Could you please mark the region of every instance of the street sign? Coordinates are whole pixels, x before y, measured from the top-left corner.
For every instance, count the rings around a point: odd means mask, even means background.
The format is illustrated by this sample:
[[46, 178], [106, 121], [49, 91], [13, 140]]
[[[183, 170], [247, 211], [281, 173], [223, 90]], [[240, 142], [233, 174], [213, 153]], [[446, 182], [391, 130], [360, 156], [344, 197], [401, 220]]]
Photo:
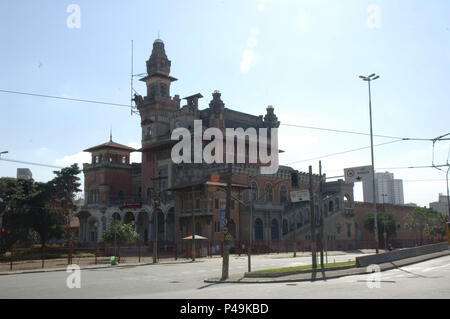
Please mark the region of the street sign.
[[359, 182], [365, 180], [372, 180], [373, 178], [372, 170], [372, 166], [360, 166], [362, 167], [345, 168], [344, 171], [345, 181], [349, 183], [354, 182]]
[[310, 200], [310, 197], [309, 190], [305, 189], [307, 190], [298, 190], [292, 191], [290, 192], [291, 196], [291, 202], [295, 202], [308, 201]]

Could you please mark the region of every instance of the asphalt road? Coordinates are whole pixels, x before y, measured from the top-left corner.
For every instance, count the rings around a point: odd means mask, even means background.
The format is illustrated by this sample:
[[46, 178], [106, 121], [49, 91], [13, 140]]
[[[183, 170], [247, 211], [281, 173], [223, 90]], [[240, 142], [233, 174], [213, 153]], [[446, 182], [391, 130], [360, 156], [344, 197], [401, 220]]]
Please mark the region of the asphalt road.
[[[204, 279], [219, 276], [221, 271], [221, 258], [204, 259], [191, 263], [168, 264], [81, 270], [81, 288], [68, 288], [66, 282], [69, 273], [58, 272], [23, 274], [0, 276], [0, 298], [153, 298], [171, 299], [176, 298], [200, 298], [204, 299], [219, 298], [292, 298], [296, 299], [317, 298], [450, 298], [450, 255], [401, 268], [380, 273], [380, 288], [369, 288], [367, 284], [368, 275], [350, 276], [326, 281], [289, 283], [251, 284], [205, 284]], [[310, 263], [310, 257], [304, 256], [294, 258], [290, 255], [279, 255], [257, 256], [252, 259], [253, 270], [306, 264]], [[247, 257], [230, 257], [230, 274], [238, 274], [247, 271]], [[346, 261], [360, 254], [329, 256], [329, 261]]]

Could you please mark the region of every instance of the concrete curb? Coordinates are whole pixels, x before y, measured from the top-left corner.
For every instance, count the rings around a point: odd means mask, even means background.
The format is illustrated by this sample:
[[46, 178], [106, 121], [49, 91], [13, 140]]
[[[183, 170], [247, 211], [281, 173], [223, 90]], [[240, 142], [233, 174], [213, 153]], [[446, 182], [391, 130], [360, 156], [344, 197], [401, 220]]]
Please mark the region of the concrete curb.
[[[204, 280], [205, 283], [241, 283], [239, 284], [248, 283], [279, 283], [298, 282], [307, 281], [324, 280], [348, 276], [370, 274], [366, 267], [353, 267], [353, 268], [342, 270], [329, 270], [325, 271], [325, 277], [324, 279], [320, 269], [315, 274], [309, 273], [297, 274], [274, 278], [254, 278], [246, 277], [243, 275], [235, 275], [231, 276], [226, 280], [222, 280], [219, 278], [213, 278]], [[414, 257], [381, 264], [377, 265], [380, 267], [380, 271], [385, 271], [421, 262], [432, 259], [450, 255], [450, 250], [424, 255]]]
[[[252, 274], [247, 272], [243, 274], [245, 278], [269, 278], [280, 277], [299, 274], [311, 273], [314, 271], [311, 269], [305, 269], [307, 270], [302, 270], [294, 271], [279, 273], [259, 274]], [[344, 270], [347, 269], [356, 268], [356, 265], [351, 265], [349, 266], [345, 266], [333, 267], [325, 268], [327, 272], [328, 271]]]

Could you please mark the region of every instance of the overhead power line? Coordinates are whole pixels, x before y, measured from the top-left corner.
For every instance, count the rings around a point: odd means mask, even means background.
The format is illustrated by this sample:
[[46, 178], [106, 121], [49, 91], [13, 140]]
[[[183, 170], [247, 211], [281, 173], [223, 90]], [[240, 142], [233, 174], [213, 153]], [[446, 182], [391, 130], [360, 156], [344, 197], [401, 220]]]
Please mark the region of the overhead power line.
[[[311, 158], [297, 161], [288, 163], [283, 165], [287, 166], [290, 165], [297, 163], [309, 161], [334, 156], [348, 153], [370, 148], [372, 146], [365, 146], [367, 147], [362, 147], [354, 149], [344, 151], [335, 153], [328, 154], [321, 156]], [[374, 147], [379, 146], [390, 144], [402, 141], [404, 140], [393, 140], [395, 141], [384, 142], [386, 143], [375, 144]]]
[[5, 161], [17, 163], [32, 165], [39, 166], [54, 168], [61, 169], [65, 167], [63, 167], [47, 164], [39, 163], [25, 161], [10, 159], [4, 158], [0, 158], [0, 160]]
[[70, 98], [58, 96], [48, 95], [39, 94], [26, 92], [13, 91], [0, 89], [0, 92], [7, 93], [23, 95], [40, 97], [58, 99], [62, 100], [66, 100], [80, 102], [91, 103], [107, 105], [122, 107], [130, 108], [130, 105], [115, 103], [101, 101], [82, 99], [74, 98]]
[[[8, 90], [0, 89], [0, 92], [5, 93], [15, 94], [40, 97], [71, 101], [98, 104], [114, 106], [128, 108], [130, 108], [130, 105], [125, 104], [102, 101], [85, 99], [75, 98], [70, 98], [58, 96], [50, 95], [19, 91]], [[318, 130], [341, 133], [360, 135], [366, 136], [371, 135], [368, 133], [345, 130], [341, 130], [335, 129], [294, 124], [285, 123], [281, 123], [281, 125], [300, 128], [307, 129]], [[443, 138], [450, 134], [450, 133], [434, 139], [428, 138], [419, 138], [403, 137], [384, 135], [379, 135], [375, 134], [372, 136], [378, 137], [402, 140], [429, 141], [446, 140], [450, 140], [450, 138]], [[137, 93], [133, 87], [132, 90]], [[133, 74], [134, 77], [138, 75]]]
[[[328, 128], [316, 127], [302, 125], [292, 124], [282, 123], [279, 125], [309, 129], [327, 131], [335, 132], [340, 133], [352, 134], [368, 136], [371, 135], [368, 133], [358, 132], [354, 131], [342, 130], [332, 129]], [[418, 140], [429, 141], [433, 141], [433, 139], [425, 138], [419, 138], [399, 137], [395, 136], [381, 135], [373, 134], [373, 136], [378, 137], [394, 139], [403, 140]]]

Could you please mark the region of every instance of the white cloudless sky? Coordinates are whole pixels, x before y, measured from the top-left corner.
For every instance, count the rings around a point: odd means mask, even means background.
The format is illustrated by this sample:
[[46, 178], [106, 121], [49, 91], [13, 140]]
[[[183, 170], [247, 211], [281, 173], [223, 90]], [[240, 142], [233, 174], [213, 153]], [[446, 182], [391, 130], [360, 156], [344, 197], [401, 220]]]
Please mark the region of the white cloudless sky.
[[[395, 1], [335, 0], [260, 0], [120, 1], [8, 1], [0, 2], [0, 89], [130, 104], [130, 71], [131, 41], [134, 40], [134, 73], [145, 73], [145, 64], [159, 31], [172, 65], [171, 74], [180, 79], [172, 84], [171, 94], [183, 97], [200, 92], [204, 97], [200, 102], [201, 109], [207, 107], [214, 89], [220, 90], [226, 107], [257, 115], [265, 114], [267, 105], [271, 104], [282, 123], [369, 132], [368, 92], [367, 83], [360, 80], [359, 75], [379, 74], [381, 78], [372, 83], [374, 134], [406, 137], [433, 138], [449, 132], [450, 102], [448, 75], [450, 64], [450, 4], [447, 0], [437, 1], [399, 0]], [[85, 163], [90, 157], [81, 150], [108, 141], [111, 127], [114, 141], [136, 147], [140, 145], [140, 119], [126, 108], [0, 93], [0, 151], [7, 150], [6, 158], [63, 166], [73, 162]], [[432, 164], [432, 143], [425, 141], [404, 141], [374, 148], [376, 171], [390, 171], [404, 181], [405, 202], [427, 205], [446, 192], [445, 174], [435, 169], [389, 169], [385, 168]], [[281, 164], [296, 162], [293, 167], [306, 171], [311, 164], [318, 172], [318, 159], [305, 160], [370, 145], [370, 137], [280, 126]], [[343, 168], [370, 164], [370, 148], [360, 151], [322, 158], [323, 171], [329, 176], [343, 175]], [[450, 142], [437, 142], [435, 150], [435, 164], [446, 164]], [[80, 9], [80, 28], [68, 28], [69, 4], [77, 4]], [[0, 160], [0, 176], [15, 176], [17, 167], [28, 166]], [[51, 168], [30, 166], [35, 179], [44, 181], [53, 177]], [[355, 198], [362, 201], [362, 186], [355, 185]], [[144, 84], [135, 80], [135, 89], [141, 94], [145, 93]], [[376, 137], [373, 143], [380, 144], [390, 139]], [[135, 154], [132, 159], [139, 161], [140, 154]]]

